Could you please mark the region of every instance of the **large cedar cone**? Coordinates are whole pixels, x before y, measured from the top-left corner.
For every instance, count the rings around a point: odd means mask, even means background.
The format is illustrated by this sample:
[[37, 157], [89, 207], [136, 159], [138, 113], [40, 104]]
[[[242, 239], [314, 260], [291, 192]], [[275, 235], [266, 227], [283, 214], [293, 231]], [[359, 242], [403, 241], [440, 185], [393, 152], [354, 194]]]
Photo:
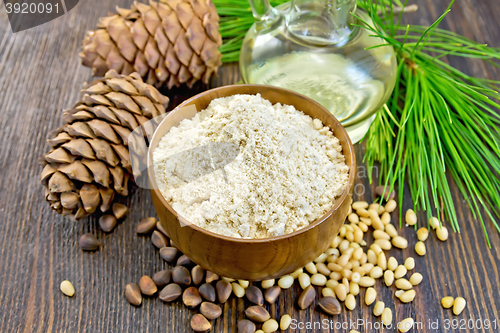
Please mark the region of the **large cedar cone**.
[[84, 65], [93, 68], [94, 75], [101, 76], [109, 69], [115, 69], [118, 73], [127, 75], [135, 71], [139, 73], [147, 83], [158, 87], [166, 83], [169, 89], [175, 86], [185, 83], [190, 87], [197, 81], [201, 79], [204, 83], [208, 83], [210, 76], [216, 72], [221, 63], [221, 54], [217, 49], [222, 43], [222, 39], [219, 33], [219, 16], [211, 0], [161, 0], [161, 2], [150, 1], [149, 5], [135, 2], [130, 9], [124, 9], [117, 7], [117, 13], [109, 16], [100, 18], [97, 26], [98, 30], [88, 32], [83, 42], [83, 51], [79, 54]]
[[149, 120], [165, 113], [165, 106], [168, 102], [168, 98], [159, 93], [154, 87], [143, 82], [141, 77], [136, 73], [126, 76], [117, 74], [113, 69], [102, 79], [90, 83], [82, 92], [84, 97], [73, 108], [62, 112], [65, 125], [49, 134], [48, 142], [53, 148], [43, 157], [42, 162], [45, 166], [40, 177], [41, 182], [46, 188], [46, 199], [54, 210], [64, 215], [70, 215], [76, 219], [80, 219], [96, 211], [98, 206], [103, 213], [108, 210], [116, 193], [123, 196], [128, 195], [128, 181], [131, 176], [131, 164], [128, 147], [129, 137], [133, 130], [141, 126], [141, 138], [144, 142], [143, 133], [150, 133], [152, 124]]

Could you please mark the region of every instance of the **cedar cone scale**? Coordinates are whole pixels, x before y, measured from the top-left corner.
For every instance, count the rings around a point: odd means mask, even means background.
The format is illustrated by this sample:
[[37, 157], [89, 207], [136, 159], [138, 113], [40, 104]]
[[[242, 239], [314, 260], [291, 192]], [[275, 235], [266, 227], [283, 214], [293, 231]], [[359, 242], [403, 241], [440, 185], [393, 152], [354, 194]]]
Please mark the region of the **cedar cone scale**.
[[[61, 214], [70, 216], [77, 220], [95, 212], [98, 208], [103, 212], [108, 211], [116, 194], [128, 196], [128, 181], [132, 176], [132, 166], [128, 147], [130, 138], [134, 139], [134, 143], [143, 142], [145, 147], [144, 133], [152, 133], [154, 124], [150, 120], [165, 113], [165, 107], [168, 103], [168, 98], [159, 93], [154, 87], [143, 82], [141, 76], [135, 72], [127, 76], [118, 74], [113, 69], [105, 74], [105, 78], [97, 80], [87, 85], [82, 91], [83, 97], [74, 107], [63, 112], [64, 125], [49, 134], [48, 143], [52, 148], [41, 160], [44, 167], [39, 179], [45, 187], [45, 197], [52, 208]], [[140, 142], [135, 140], [137, 132], [133, 131], [141, 126]]]
[[185, 83], [190, 87], [200, 79], [206, 84], [221, 64], [222, 55], [217, 48], [223, 43], [219, 31], [219, 16], [211, 0], [161, 0], [160, 2], [148, 1], [150, 5], [134, 2], [130, 9], [116, 8], [117, 14], [110, 13], [108, 17], [101, 17], [97, 25], [98, 29], [87, 33], [83, 41], [83, 49], [80, 55], [83, 65], [91, 67], [95, 76], [101, 76], [111, 68], [122, 74], [127, 75], [135, 71], [141, 75], [146, 83], [159, 87], [165, 84], [170, 88]]

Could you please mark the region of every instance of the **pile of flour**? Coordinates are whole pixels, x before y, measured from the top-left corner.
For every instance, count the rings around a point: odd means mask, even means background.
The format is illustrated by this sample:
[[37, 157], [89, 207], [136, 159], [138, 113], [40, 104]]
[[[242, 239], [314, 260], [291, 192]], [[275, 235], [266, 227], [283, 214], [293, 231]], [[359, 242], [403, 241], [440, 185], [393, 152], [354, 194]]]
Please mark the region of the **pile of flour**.
[[[165, 135], [153, 153], [154, 172], [160, 191], [177, 213], [192, 223], [216, 233], [237, 238], [264, 238], [286, 234], [307, 226], [332, 208], [335, 199], [343, 193], [347, 185], [349, 174], [339, 141], [318, 119], [313, 119], [289, 105], [273, 104], [259, 95], [237, 95], [213, 100], [208, 107], [193, 118], [184, 120]], [[198, 154], [202, 150], [192, 149], [220, 142], [229, 143], [239, 149], [230, 163], [221, 168], [186, 181], [186, 177], [178, 175], [189, 174], [192, 163], [180, 164], [185, 170], [175, 171], [168, 159], [191, 151]], [[211, 163], [200, 160], [200, 166]]]

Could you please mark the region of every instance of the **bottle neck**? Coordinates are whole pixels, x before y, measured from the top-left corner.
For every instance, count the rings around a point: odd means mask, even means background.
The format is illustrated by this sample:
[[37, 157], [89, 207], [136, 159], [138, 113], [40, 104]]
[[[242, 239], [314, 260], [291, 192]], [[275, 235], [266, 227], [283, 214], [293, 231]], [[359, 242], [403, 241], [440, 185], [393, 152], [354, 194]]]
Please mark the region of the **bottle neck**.
[[352, 14], [356, 8], [356, 0], [292, 0], [290, 9], [286, 17], [287, 29], [291, 34], [305, 42], [318, 45], [330, 45], [334, 44], [343, 45], [348, 41], [352, 31], [350, 25], [353, 19]]

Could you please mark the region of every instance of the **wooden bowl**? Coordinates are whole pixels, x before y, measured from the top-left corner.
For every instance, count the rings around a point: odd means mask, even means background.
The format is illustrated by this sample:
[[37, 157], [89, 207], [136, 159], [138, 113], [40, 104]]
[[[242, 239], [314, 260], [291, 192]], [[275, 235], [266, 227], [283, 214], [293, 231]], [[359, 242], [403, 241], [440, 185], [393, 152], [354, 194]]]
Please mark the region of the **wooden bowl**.
[[[183, 102], [166, 117], [157, 128], [149, 146], [148, 157], [148, 174], [153, 202], [162, 225], [175, 245], [194, 262], [220, 276], [248, 280], [261, 280], [281, 277], [303, 267], [316, 258], [329, 247], [346, 218], [351, 200], [356, 168], [356, 162], [352, 144], [345, 130], [337, 119], [325, 108], [309, 98], [292, 91], [276, 87], [261, 85], [232, 85], [212, 89], [199, 94]], [[314, 118], [318, 118], [333, 131], [334, 135], [340, 140], [347, 165], [350, 171], [347, 189], [336, 201], [333, 207], [321, 217], [306, 227], [289, 234], [265, 239], [239, 239], [221, 235], [208, 231], [193, 224], [185, 224], [180, 221], [178, 215], [163, 197], [156, 184], [152, 159], [152, 154], [165, 134], [184, 119], [193, 117], [195, 113], [205, 109], [213, 99], [239, 94], [258, 94], [274, 103], [293, 105], [297, 109]], [[194, 105], [189, 112], [185, 106]]]

